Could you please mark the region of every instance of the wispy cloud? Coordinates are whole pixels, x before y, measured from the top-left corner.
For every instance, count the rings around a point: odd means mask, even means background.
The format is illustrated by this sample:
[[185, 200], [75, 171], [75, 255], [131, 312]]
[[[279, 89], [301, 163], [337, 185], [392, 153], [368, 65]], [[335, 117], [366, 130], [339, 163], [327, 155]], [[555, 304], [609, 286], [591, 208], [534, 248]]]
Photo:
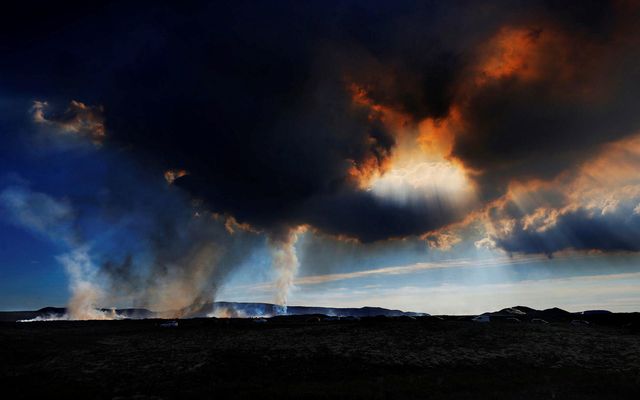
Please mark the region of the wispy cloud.
[[74, 242], [76, 234], [74, 228], [75, 213], [69, 202], [63, 199], [56, 199], [44, 193], [34, 191], [29, 188], [28, 183], [6, 187], [0, 193], [0, 217], [4, 216], [9, 221], [18, 226], [26, 228], [30, 231], [47, 237], [55, 241]]
[[[502, 256], [494, 258], [480, 259], [465, 258], [439, 261], [435, 262], [425, 262], [399, 266], [393, 266], [343, 273], [328, 274], [307, 276], [297, 278], [294, 282], [294, 286], [308, 286], [373, 277], [401, 275], [408, 275], [429, 270], [471, 268], [487, 268], [545, 262], [549, 261], [549, 257], [542, 255], [524, 255], [510, 257], [506, 256]], [[275, 289], [273, 283], [259, 283], [259, 284], [235, 286], [235, 289], [267, 292]], [[587, 258], [602, 257], [598, 254], [574, 253], [567, 252], [558, 255], [553, 259], [558, 259], [569, 258], [573, 260]]]

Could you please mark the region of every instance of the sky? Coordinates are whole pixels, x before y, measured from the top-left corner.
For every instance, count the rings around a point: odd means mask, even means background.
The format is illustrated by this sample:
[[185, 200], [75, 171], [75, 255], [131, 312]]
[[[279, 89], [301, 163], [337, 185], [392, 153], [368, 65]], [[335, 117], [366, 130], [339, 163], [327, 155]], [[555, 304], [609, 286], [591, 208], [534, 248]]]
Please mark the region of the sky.
[[437, 314], [471, 314], [518, 305], [540, 308], [640, 310], [640, 111], [640, 2], [595, 1], [278, 1], [188, 2], [164, 6], [155, 2], [91, 2], [56, 4], [24, 1], [0, 17], [0, 310], [34, 309], [46, 306], [67, 306], [77, 318], [96, 316], [95, 307], [143, 307], [189, 315], [211, 301], [260, 301], [283, 305], [376, 306]]

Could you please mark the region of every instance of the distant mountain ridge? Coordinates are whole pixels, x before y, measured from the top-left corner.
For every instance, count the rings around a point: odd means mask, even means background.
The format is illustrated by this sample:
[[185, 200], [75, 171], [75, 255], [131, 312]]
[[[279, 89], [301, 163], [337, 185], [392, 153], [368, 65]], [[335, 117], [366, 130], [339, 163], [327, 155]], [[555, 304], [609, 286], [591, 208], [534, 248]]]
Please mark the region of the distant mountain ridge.
[[[156, 312], [143, 308], [126, 308], [113, 310], [116, 316], [123, 319], [173, 318], [177, 315], [182, 315], [182, 318], [205, 318], [209, 317], [228, 318], [243, 318], [285, 316], [324, 315], [331, 317], [354, 317], [361, 318], [382, 316], [387, 317], [417, 317], [430, 316], [428, 314], [376, 307], [346, 308], [334, 307], [294, 306], [286, 307], [286, 314], [283, 306], [267, 303], [217, 302], [206, 304], [194, 310]], [[482, 313], [494, 320], [513, 318], [526, 322], [536, 319], [540, 319], [550, 322], [561, 322], [582, 319], [594, 321], [616, 320], [635, 313], [612, 313], [606, 310], [589, 310], [581, 312], [570, 312], [556, 307], [543, 310], [538, 310], [524, 306], [515, 306], [497, 311]], [[45, 307], [38, 310], [30, 311], [10, 311], [0, 312], [0, 322], [13, 322], [23, 320], [29, 320], [64, 319], [67, 309], [62, 307]], [[469, 319], [473, 316], [442, 316], [448, 319]], [[112, 309], [100, 309], [110, 313]]]
[[[219, 302], [205, 304], [195, 311], [191, 310], [167, 311], [156, 312], [143, 308], [135, 308], [115, 309], [115, 315], [121, 318], [137, 319], [160, 318], [172, 318], [176, 315], [180, 315], [184, 318], [224, 317], [229, 318], [268, 317], [283, 315], [307, 315], [320, 314], [339, 317], [363, 317], [384, 316], [388, 317], [411, 316], [424, 316], [429, 314], [374, 307], [350, 308], [299, 306], [288, 306], [285, 311], [283, 306], [267, 303]], [[0, 321], [12, 322], [20, 320], [45, 319], [62, 319], [67, 311], [64, 307], [45, 307], [34, 311], [18, 311], [0, 312]], [[104, 308], [100, 311], [111, 312], [111, 309]]]

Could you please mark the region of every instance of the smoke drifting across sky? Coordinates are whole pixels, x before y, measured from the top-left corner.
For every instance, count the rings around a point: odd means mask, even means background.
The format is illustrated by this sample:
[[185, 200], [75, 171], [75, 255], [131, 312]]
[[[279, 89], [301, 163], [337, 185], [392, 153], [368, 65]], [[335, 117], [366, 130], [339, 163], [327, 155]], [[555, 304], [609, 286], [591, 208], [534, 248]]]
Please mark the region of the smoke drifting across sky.
[[[637, 251], [640, 246], [640, 181], [634, 173], [640, 165], [638, 98], [640, 94], [640, 7], [636, 1], [328, 2], [277, 2], [233, 1], [167, 5], [119, 2], [30, 6], [0, 16], [0, 85], [6, 95], [31, 98], [31, 123], [51, 140], [87, 142], [87, 146], [63, 150], [114, 154], [146, 173], [114, 173], [97, 206], [105, 216], [127, 219], [128, 210], [151, 225], [132, 228], [151, 254], [143, 280], [127, 275], [129, 269], [145, 270], [132, 261], [105, 261], [105, 274], [118, 272], [134, 288], [155, 288], [158, 278], [211, 298], [221, 277], [203, 265], [221, 265], [228, 271], [255, 245], [270, 247], [282, 291], [277, 298], [284, 303], [299, 261], [314, 257], [294, 253], [297, 235], [303, 231], [372, 249], [394, 240], [420, 238], [429, 247], [445, 251], [465, 242], [513, 253], [553, 254], [564, 250]], [[180, 206], [165, 213], [160, 201], [140, 200], [168, 194], [181, 197]], [[168, 188], [148, 190], [154, 177], [167, 177]], [[239, 253], [216, 262], [220, 248]], [[154, 236], [164, 219], [170, 233]]]

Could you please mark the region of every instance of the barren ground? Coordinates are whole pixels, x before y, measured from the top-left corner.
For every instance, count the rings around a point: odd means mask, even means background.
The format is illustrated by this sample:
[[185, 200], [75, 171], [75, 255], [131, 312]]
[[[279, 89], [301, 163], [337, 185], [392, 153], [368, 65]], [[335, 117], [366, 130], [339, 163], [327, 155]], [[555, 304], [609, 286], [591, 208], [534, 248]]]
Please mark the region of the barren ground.
[[74, 322], [0, 323], [0, 383], [7, 398], [44, 397], [123, 399], [229, 397], [252, 398], [435, 398], [473, 399], [486, 398], [553, 399], [609, 399], [636, 398], [640, 392], [640, 335], [634, 327], [574, 326], [567, 323], [554, 323], [549, 325], [492, 323], [479, 324], [466, 321], [423, 319], [364, 319], [360, 321], [318, 321], [281, 318], [262, 323], [249, 320], [200, 319], [180, 321], [178, 328], [161, 328], [159, 320]]

